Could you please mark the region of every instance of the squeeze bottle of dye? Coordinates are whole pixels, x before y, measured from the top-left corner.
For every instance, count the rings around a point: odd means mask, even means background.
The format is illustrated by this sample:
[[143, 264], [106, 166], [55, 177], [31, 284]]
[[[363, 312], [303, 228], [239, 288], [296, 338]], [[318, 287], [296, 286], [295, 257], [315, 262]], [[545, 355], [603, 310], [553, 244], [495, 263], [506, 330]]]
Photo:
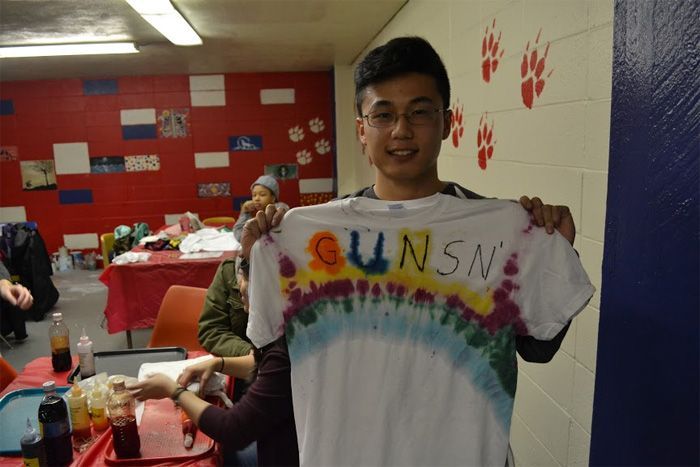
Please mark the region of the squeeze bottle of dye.
[[136, 422], [135, 409], [135, 399], [125, 387], [125, 383], [123, 379], [115, 379], [113, 383], [113, 392], [109, 398], [107, 405], [110, 417], [110, 424], [112, 429], [114, 450], [118, 458], [131, 458], [140, 457], [140, 439]]
[[45, 450], [43, 441], [39, 433], [31, 424], [29, 418], [27, 418], [27, 427], [20, 441], [23, 460], [23, 465], [27, 467], [43, 467], [47, 465], [45, 454]]
[[73, 386], [67, 395], [70, 417], [72, 424], [72, 432], [74, 440], [78, 442], [90, 438], [92, 434], [91, 432], [90, 419], [88, 411], [87, 397], [76, 381]]
[[82, 334], [77, 345], [77, 350], [79, 358], [80, 374], [82, 379], [85, 379], [95, 375], [95, 365], [93, 349], [93, 343], [87, 335], [83, 326]]
[[52, 314], [53, 323], [49, 328], [49, 333], [52, 357], [52, 364], [54, 371], [59, 372], [67, 371], [71, 368], [72, 362], [70, 351], [69, 336], [69, 330], [63, 319], [62, 313], [58, 312]]
[[55, 381], [48, 381], [43, 384], [44, 396], [39, 406], [38, 417], [41, 433], [43, 437], [46, 455], [47, 464], [52, 465], [67, 465], [71, 463], [73, 459], [72, 445], [67, 406], [63, 398], [56, 393], [55, 385]]
[[98, 384], [93, 388], [90, 399], [90, 415], [92, 420], [93, 428], [97, 431], [104, 431], [109, 425], [106, 410], [106, 402], [107, 400], [105, 388], [101, 385]]

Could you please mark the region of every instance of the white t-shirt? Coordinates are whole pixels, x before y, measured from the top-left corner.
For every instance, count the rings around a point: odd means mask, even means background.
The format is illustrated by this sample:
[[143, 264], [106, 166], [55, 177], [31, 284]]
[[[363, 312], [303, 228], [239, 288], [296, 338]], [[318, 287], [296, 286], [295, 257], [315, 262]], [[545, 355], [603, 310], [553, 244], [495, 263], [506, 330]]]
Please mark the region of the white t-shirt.
[[252, 253], [248, 337], [260, 348], [286, 333], [290, 355], [293, 399], [301, 465], [316, 466], [347, 465], [491, 465], [502, 467], [505, 463], [517, 373], [515, 334], [528, 335], [550, 340], [586, 305], [594, 290], [573, 249], [560, 234], [550, 235], [532, 224], [529, 216], [518, 203], [498, 200], [463, 200], [437, 193], [427, 198], [402, 202], [390, 202], [366, 198], [352, 198], [289, 211], [279, 229], [257, 242]]

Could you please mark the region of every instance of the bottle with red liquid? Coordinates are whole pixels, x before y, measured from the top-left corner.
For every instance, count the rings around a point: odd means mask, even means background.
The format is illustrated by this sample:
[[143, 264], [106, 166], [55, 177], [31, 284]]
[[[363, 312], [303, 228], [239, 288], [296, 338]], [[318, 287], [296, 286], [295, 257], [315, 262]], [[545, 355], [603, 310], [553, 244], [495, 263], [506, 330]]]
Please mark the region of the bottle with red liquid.
[[135, 399], [125, 387], [125, 383], [123, 379], [115, 379], [113, 383], [113, 392], [109, 398], [107, 405], [112, 430], [114, 451], [118, 458], [131, 458], [140, 457], [140, 439], [136, 422], [135, 409]]
[[67, 465], [71, 463], [73, 459], [73, 455], [67, 405], [61, 396], [56, 393], [55, 381], [48, 381], [43, 384], [43, 389], [45, 394], [39, 406], [38, 413], [38, 417], [41, 433], [43, 437], [47, 463], [50, 465]]

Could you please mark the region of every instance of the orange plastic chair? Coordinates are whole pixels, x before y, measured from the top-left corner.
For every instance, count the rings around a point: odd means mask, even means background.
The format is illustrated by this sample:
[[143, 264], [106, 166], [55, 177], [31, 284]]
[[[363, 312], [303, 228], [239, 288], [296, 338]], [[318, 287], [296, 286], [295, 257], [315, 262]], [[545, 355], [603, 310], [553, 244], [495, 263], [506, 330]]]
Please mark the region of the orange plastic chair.
[[235, 223], [236, 219], [233, 217], [222, 216], [220, 217], [213, 217], [204, 219], [202, 222], [205, 226], [211, 227], [215, 227], [226, 226], [232, 228]]
[[207, 289], [187, 286], [173, 285], [167, 291], [162, 301], [148, 346], [149, 347], [179, 346], [191, 351], [204, 350], [200, 345], [198, 339], [198, 321], [204, 305]]
[[0, 392], [4, 390], [17, 376], [17, 372], [10, 364], [7, 360], [0, 356]]

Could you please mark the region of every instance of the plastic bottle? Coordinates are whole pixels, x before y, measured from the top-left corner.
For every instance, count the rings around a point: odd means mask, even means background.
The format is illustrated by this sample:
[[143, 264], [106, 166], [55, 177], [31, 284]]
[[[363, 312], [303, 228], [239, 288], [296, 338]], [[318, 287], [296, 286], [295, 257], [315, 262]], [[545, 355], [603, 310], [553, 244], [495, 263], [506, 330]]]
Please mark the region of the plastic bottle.
[[70, 370], [72, 363], [69, 340], [69, 330], [64, 322], [62, 313], [58, 312], [52, 314], [53, 323], [49, 328], [49, 334], [51, 346], [52, 358], [52, 364], [54, 371], [59, 372]]
[[77, 345], [77, 349], [79, 360], [81, 378], [83, 379], [96, 375], [93, 348], [93, 343], [87, 335], [83, 326], [81, 338], [80, 339]]
[[71, 463], [73, 458], [71, 439], [71, 434], [68, 417], [68, 411], [65, 401], [56, 393], [54, 381], [48, 381], [43, 384], [44, 396], [39, 406], [38, 417], [41, 433], [43, 437], [47, 461], [48, 465], [67, 465]]
[[92, 420], [93, 428], [97, 431], [104, 431], [109, 425], [109, 421], [107, 417], [106, 408], [107, 397], [106, 396], [106, 388], [98, 384], [92, 389], [90, 400], [90, 416]]
[[115, 379], [113, 383], [113, 392], [109, 398], [107, 405], [110, 417], [110, 424], [112, 429], [114, 450], [118, 458], [129, 458], [140, 457], [140, 439], [136, 422], [135, 411], [135, 400], [129, 391], [125, 390], [125, 384], [123, 379]]
[[43, 467], [47, 465], [44, 444], [39, 432], [31, 425], [29, 418], [27, 418], [27, 427], [20, 441], [23, 460], [23, 465], [27, 467]]
[[73, 386], [67, 395], [68, 404], [72, 426], [72, 432], [73, 438], [78, 444], [92, 437], [90, 421], [88, 410], [87, 397], [78, 384], [74, 382]]

